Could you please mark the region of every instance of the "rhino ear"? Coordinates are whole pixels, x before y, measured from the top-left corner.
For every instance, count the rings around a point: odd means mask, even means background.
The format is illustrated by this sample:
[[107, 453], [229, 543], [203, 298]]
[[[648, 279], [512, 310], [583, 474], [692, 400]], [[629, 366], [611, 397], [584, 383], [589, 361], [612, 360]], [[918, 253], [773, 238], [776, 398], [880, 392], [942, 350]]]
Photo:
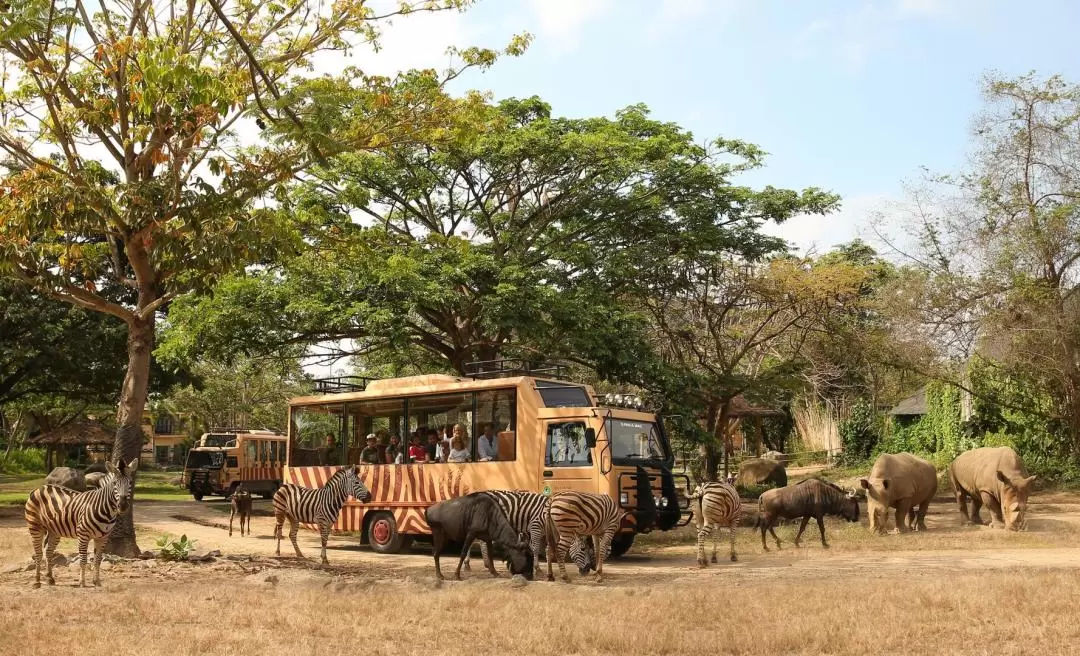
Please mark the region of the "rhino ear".
[[1033, 475], [1024, 480], [1024, 485], [1025, 487], [1029, 486], [1036, 480], [1037, 476], [1038, 475]]
[[889, 479], [882, 479], [882, 487], [885, 491], [889, 489], [890, 481]]
[[1004, 483], [1012, 488], [1012, 483], [1008, 477], [1001, 471], [997, 469], [996, 473], [996, 477], [1000, 482]]
[[865, 478], [861, 478], [860, 477], [859, 482], [862, 488], [867, 489], [871, 488], [870, 487], [869, 479]]

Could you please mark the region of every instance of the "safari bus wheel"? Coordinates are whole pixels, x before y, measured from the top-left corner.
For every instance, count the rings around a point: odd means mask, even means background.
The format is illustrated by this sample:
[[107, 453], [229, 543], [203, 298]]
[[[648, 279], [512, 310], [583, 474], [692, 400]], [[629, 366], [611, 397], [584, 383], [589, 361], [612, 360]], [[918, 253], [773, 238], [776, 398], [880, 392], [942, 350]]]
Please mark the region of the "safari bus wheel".
[[193, 498], [197, 501], [202, 501], [204, 496], [203, 492], [201, 491], [192, 491]]
[[262, 498], [268, 500], [273, 499], [277, 491], [280, 487], [280, 482], [274, 482], [268, 492], [260, 494]]
[[634, 541], [635, 533], [622, 533], [615, 536], [612, 540], [610, 547], [611, 553], [610, 558], [614, 559], [620, 557], [629, 551]]
[[397, 554], [405, 547], [408, 538], [398, 532], [395, 519], [389, 511], [379, 511], [372, 514], [367, 523], [367, 541], [374, 551], [385, 554]]

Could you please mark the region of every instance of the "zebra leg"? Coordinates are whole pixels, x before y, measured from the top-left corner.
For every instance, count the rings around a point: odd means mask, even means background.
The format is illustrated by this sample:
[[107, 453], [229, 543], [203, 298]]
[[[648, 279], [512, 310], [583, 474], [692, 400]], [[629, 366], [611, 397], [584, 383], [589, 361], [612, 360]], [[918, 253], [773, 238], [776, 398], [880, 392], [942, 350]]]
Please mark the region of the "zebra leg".
[[594, 545], [596, 549], [597, 568], [596, 573], [596, 583], [602, 582], [603, 578], [602, 572], [604, 559], [605, 555], [614, 535], [614, 531], [608, 531], [603, 535], [599, 541], [599, 545], [597, 547], [594, 536]]
[[299, 523], [298, 519], [290, 517], [289, 519], [290, 523], [290, 538], [291, 542], [294, 547], [295, 553], [297, 558], [303, 559], [304, 557], [299, 548], [297, 541], [297, 536], [299, 527]]
[[530, 549], [534, 557], [534, 576], [539, 574], [541, 571], [540, 559], [544, 550], [544, 537], [542, 527], [538, 526], [530, 527], [529, 538]]
[[711, 531], [711, 525], [707, 524], [702, 524], [698, 529], [697, 539], [698, 555], [697, 560], [699, 567], [707, 567], [708, 562], [705, 556], [704, 546], [705, 540]]
[[93, 586], [101, 586], [100, 577], [100, 568], [103, 556], [105, 545], [105, 537], [94, 538], [95, 550], [94, 573]]
[[86, 568], [88, 557], [88, 550], [89, 536], [84, 533], [77, 535], [78, 545], [78, 550], [80, 561], [80, 580], [79, 587], [85, 587], [85, 580]]
[[40, 588], [41, 563], [43, 556], [43, 542], [45, 541], [47, 533], [41, 528], [32, 525], [29, 527], [34, 555], [33, 559], [35, 566], [35, 579], [34, 588]]
[[324, 565], [329, 565], [326, 550], [329, 535], [331, 529], [331, 525], [328, 521], [319, 525], [321, 542], [321, 563]]
[[712, 534], [712, 544], [711, 563], [717, 563], [717, 552], [719, 536], [719, 533], [714, 531]]
[[285, 515], [279, 513], [275, 513], [275, 523], [274, 535], [276, 539], [276, 551], [275, 555], [279, 557], [281, 556], [280, 549], [280, 543], [282, 539], [283, 526], [285, 519]]
[[807, 515], [802, 518], [800, 527], [795, 538], [794, 543], [796, 547], [800, 546], [801, 535], [802, 535], [808, 523], [811, 516]]
[[565, 565], [565, 561], [571, 545], [576, 536], [560, 536], [556, 549], [559, 568], [561, 577], [565, 582], [569, 583], [570, 579], [566, 572]]
[[52, 569], [56, 556], [56, 551], [61, 537], [55, 533], [50, 532], [45, 535], [45, 556], [47, 563], [47, 581], [50, 586], [54, 584]]
[[[737, 516], [730, 520], [729, 525], [730, 547], [730, 559], [732, 562], [736, 562], [737, 558], [735, 550], [735, 539], [736, 537], [735, 530], [738, 519]], [[715, 561], [715, 550], [714, 552], [714, 563]], [[714, 551], [715, 549], [715, 541], [714, 543]]]

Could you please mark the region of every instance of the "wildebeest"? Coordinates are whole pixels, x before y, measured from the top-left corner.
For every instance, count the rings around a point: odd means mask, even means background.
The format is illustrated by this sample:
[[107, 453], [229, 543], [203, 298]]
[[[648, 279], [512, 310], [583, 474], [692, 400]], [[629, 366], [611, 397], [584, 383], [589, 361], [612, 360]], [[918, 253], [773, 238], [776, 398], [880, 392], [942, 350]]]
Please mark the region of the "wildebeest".
[[[532, 580], [534, 567], [533, 556], [523, 534], [516, 533], [503, 512], [491, 497], [481, 492], [477, 492], [440, 502], [426, 509], [425, 518], [432, 531], [432, 542], [437, 578], [443, 579], [440, 566], [440, 552], [448, 541], [462, 543], [463, 549], [454, 576], [458, 581], [465, 557], [474, 540], [486, 542], [489, 553], [493, 543], [508, 551], [511, 574], [520, 574]], [[489, 561], [486, 565], [492, 576], [499, 576]]]
[[825, 515], [839, 516], [851, 522], [857, 522], [859, 518], [858, 502], [853, 491], [847, 491], [835, 484], [821, 479], [811, 478], [783, 488], [767, 490], [759, 497], [759, 513], [754, 527], [760, 527], [762, 545], [765, 551], [769, 550], [766, 541], [766, 530], [771, 533], [779, 550], [781, 543], [773, 528], [779, 518], [790, 519], [801, 518], [802, 521], [794, 542], [797, 547], [810, 518], [816, 518], [823, 547], [828, 548], [825, 533], [823, 519]]
[[241, 487], [233, 493], [231, 500], [231, 508], [229, 528], [229, 536], [231, 537], [233, 533], [233, 519], [238, 515], [240, 519], [240, 533], [242, 537], [245, 533], [245, 523], [248, 534], [250, 534], [250, 520], [252, 505], [252, 499], [250, 493]]

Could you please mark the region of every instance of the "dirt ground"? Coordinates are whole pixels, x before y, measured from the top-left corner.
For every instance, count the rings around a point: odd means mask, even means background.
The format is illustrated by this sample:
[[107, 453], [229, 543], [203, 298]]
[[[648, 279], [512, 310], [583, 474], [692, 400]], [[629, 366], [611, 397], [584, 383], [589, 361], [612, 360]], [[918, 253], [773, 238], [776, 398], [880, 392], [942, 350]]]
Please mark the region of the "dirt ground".
[[[796, 526], [778, 528], [784, 548], [764, 553], [758, 535], [745, 527], [738, 530], [738, 562], [728, 561], [726, 535], [719, 546], [719, 563], [702, 570], [696, 566], [693, 527], [640, 537], [629, 554], [606, 565], [603, 584], [575, 575], [573, 583], [536, 581], [519, 588], [507, 578], [492, 579], [478, 564], [459, 582], [436, 583], [430, 548], [419, 543], [407, 554], [385, 557], [359, 545], [355, 536], [332, 536], [329, 547], [330, 567], [317, 566], [318, 538], [314, 532], [301, 530], [301, 548], [310, 560], [296, 561], [286, 535], [280, 559], [275, 558], [269, 501], [257, 501], [251, 536], [227, 535], [227, 504], [219, 500], [138, 503], [136, 519], [142, 548], [150, 550], [159, 534], [187, 535], [197, 541], [196, 553], [217, 549], [223, 556], [204, 564], [167, 564], [152, 560], [106, 563], [102, 588], [77, 589], [78, 565], [56, 568], [57, 587], [32, 590], [33, 573], [24, 567], [32, 551], [19, 507], [0, 507], [0, 653], [50, 653], [215, 654], [322, 653], [336, 645], [366, 653], [529, 653], [560, 654], [613, 653], [864, 654], [868, 652], [989, 654], [1072, 653], [1080, 632], [1071, 612], [1080, 601], [1080, 495], [1061, 493], [1033, 497], [1028, 531], [1020, 533], [963, 525], [952, 501], [943, 495], [931, 507], [924, 534], [870, 536], [864, 523], [826, 522], [829, 549], [823, 549], [812, 521], [799, 549], [791, 545]], [[457, 558], [443, 556], [444, 573], [452, 572]], [[74, 542], [64, 540], [59, 553], [74, 552]]]

